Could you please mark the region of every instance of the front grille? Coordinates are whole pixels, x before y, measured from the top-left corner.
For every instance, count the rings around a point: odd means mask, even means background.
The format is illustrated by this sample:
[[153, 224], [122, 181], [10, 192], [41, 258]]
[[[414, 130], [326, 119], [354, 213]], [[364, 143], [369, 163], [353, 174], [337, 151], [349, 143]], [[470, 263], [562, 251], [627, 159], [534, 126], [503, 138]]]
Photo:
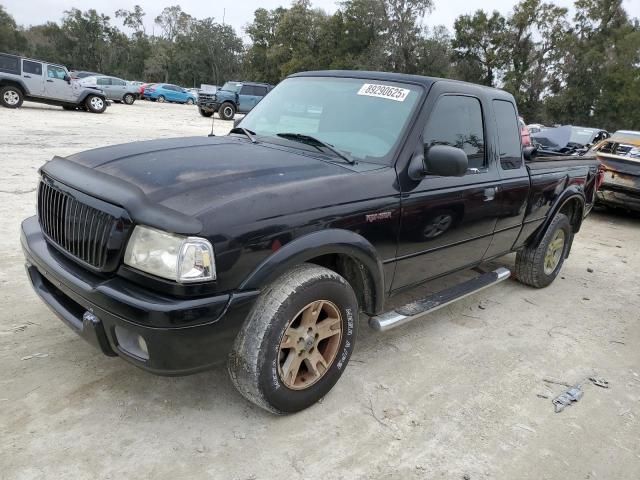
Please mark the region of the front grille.
[[216, 97], [215, 94], [199, 92], [198, 97], [198, 101], [203, 101], [210, 102], [215, 101]]
[[38, 191], [38, 215], [40, 226], [48, 238], [60, 248], [83, 262], [101, 271], [106, 265], [108, 254], [108, 240], [116, 220], [113, 216], [79, 201], [71, 195], [41, 180]]

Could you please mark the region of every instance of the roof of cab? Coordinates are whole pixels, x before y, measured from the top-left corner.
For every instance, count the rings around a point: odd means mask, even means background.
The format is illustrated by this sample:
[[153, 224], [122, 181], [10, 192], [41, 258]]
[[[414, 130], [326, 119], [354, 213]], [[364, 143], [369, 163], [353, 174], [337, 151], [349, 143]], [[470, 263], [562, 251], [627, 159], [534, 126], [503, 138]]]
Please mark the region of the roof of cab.
[[424, 86], [428, 90], [434, 83], [441, 82], [448, 82], [466, 85], [476, 88], [479, 88], [487, 92], [492, 92], [492, 95], [513, 100], [513, 96], [509, 93], [503, 90], [483, 85], [457, 80], [400, 73], [372, 71], [346, 70], [322, 70], [320, 71], [313, 71], [301, 72], [290, 75], [289, 78], [294, 77], [324, 77], [355, 78], [369, 80], [375, 80], [416, 84]]

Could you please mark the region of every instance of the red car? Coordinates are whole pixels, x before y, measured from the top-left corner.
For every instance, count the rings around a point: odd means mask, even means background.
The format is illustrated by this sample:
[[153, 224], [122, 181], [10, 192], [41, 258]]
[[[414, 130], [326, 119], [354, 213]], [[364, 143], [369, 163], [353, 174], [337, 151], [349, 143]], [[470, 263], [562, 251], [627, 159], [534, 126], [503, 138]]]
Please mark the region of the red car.
[[519, 128], [520, 126], [521, 141], [523, 146], [531, 146], [532, 144], [531, 136], [528, 128], [526, 124], [521, 116], [519, 116], [518, 118]]
[[140, 99], [144, 99], [145, 98], [144, 95], [145, 89], [148, 89], [157, 84], [153, 83], [145, 83], [139, 86], [139, 97]]

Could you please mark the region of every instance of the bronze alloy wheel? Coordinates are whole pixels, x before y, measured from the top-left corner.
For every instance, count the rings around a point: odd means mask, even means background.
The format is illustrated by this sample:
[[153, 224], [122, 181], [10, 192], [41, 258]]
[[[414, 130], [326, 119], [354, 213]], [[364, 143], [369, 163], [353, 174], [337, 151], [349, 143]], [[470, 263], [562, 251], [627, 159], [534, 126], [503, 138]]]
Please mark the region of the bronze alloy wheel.
[[295, 390], [300, 390], [308, 388], [322, 378], [335, 359], [341, 342], [342, 332], [342, 316], [338, 307], [331, 302], [324, 300], [318, 300], [307, 305], [295, 316], [285, 331], [281, 340], [279, 348], [279, 356], [278, 373], [282, 382], [289, 388]]
[[559, 264], [564, 251], [565, 241], [565, 233], [562, 229], [558, 229], [555, 233], [547, 249], [544, 259], [544, 273], [547, 275], [551, 275]]

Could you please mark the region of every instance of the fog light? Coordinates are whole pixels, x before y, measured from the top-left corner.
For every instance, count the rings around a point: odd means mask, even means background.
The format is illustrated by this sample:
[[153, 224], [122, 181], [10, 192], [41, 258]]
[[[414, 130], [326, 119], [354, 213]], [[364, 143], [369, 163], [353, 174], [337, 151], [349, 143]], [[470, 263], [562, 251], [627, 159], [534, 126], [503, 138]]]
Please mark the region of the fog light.
[[149, 360], [149, 355], [147, 345], [143, 337], [122, 327], [116, 326], [115, 329], [115, 333], [118, 345], [123, 351], [144, 360]]

